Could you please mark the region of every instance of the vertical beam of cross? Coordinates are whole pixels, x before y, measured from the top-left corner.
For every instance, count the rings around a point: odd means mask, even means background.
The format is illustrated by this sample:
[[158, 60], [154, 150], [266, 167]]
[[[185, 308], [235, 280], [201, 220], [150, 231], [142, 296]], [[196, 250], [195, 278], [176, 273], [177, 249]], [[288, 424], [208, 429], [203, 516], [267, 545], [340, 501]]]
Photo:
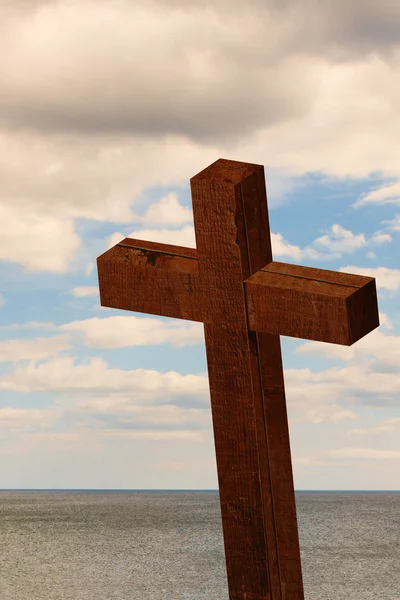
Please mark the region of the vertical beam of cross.
[[202, 307], [210, 322], [204, 324], [207, 360], [228, 581], [231, 600], [303, 600], [302, 576], [283, 374], [279, 336], [249, 331], [243, 281], [272, 260], [264, 171], [261, 166], [220, 160], [191, 179], [191, 188], [200, 279], [207, 292], [204, 296], [208, 305]]

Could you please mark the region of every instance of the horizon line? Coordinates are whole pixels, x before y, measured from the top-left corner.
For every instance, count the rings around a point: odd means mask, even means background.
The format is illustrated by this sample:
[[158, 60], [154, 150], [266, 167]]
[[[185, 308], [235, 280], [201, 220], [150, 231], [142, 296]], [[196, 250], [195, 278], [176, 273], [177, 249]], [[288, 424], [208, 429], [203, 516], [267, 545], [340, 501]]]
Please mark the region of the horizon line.
[[[191, 489], [187, 488], [0, 488], [0, 492], [3, 491], [89, 491], [100, 491], [104, 492], [111, 491], [151, 492], [219, 492], [219, 489], [211, 488], [195, 488]], [[345, 492], [366, 492], [370, 493], [387, 492], [400, 492], [400, 489], [294, 489], [295, 492]]]

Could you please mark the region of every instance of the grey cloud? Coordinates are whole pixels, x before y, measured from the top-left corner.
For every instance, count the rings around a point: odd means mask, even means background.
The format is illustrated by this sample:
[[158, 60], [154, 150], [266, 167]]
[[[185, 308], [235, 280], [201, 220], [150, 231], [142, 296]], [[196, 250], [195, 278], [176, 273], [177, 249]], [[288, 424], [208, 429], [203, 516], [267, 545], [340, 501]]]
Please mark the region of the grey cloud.
[[204, 425], [199, 424], [194, 421], [189, 421], [182, 423], [177, 421], [176, 423], [156, 423], [152, 420], [140, 419], [136, 416], [126, 417], [116, 417], [110, 414], [91, 414], [85, 421], [85, 427], [89, 429], [101, 429], [136, 431], [144, 431], [148, 430], [155, 431], [180, 431], [193, 430], [200, 431], [205, 429]]
[[[44, 96], [42, 104], [31, 105], [25, 104], [25, 99], [13, 97], [8, 105], [0, 100], [0, 121], [4, 129], [28, 130], [38, 130], [48, 134], [63, 132], [90, 136], [114, 134], [123, 137], [158, 137], [181, 134], [200, 142], [233, 141], [254, 132], [261, 126], [268, 126], [290, 117], [299, 116], [299, 109], [292, 105], [289, 97], [281, 98], [278, 93], [271, 93], [267, 96], [246, 92], [247, 85], [239, 82], [230, 91], [228, 82], [222, 81], [208, 88], [204, 87], [204, 97], [191, 98], [190, 90], [182, 90], [179, 100], [167, 106], [163, 106], [156, 91], [150, 89], [152, 85], [142, 84], [147, 89], [138, 94], [131, 88], [124, 99], [117, 99], [113, 102], [105, 103], [100, 99], [93, 106], [89, 96], [81, 95], [81, 103], [79, 107], [70, 106], [66, 100], [59, 104], [51, 104]], [[173, 90], [165, 88], [162, 92], [171, 97]], [[190, 81], [186, 81], [189, 89]]]
[[389, 362], [378, 358], [372, 361], [371, 360], [370, 369], [375, 373], [381, 373], [391, 375], [393, 375], [399, 372], [399, 365], [397, 361], [393, 359], [393, 362]]
[[364, 389], [360, 390], [352, 389], [345, 394], [341, 405], [348, 408], [351, 406], [353, 409], [363, 407], [384, 408], [388, 409], [393, 408], [398, 408], [399, 404], [398, 399], [398, 392], [393, 390], [393, 393], [382, 392], [378, 394], [375, 392], [370, 392]]
[[[300, 54], [312, 54], [330, 61], [363, 60], [367, 54], [384, 52], [400, 42], [400, 10], [388, 2], [320, 2], [309, 0], [304, 3], [257, 0], [245, 4], [234, 1], [218, 0], [209, 3], [163, 0], [141, 3], [141, 10], [154, 10], [154, 20], [144, 35], [141, 30], [140, 13], [135, 12], [135, 4], [128, 1], [91, 3], [83, 1], [74, 4], [61, 1], [34, 2], [35, 10], [46, 8], [47, 16], [53, 11], [48, 27], [58, 24], [59, 36], [50, 36], [47, 50], [23, 37], [23, 32], [37, 31], [36, 37], [40, 38], [40, 20], [32, 20], [32, 8], [20, 0], [7, 14], [11, 24], [17, 26], [23, 16], [25, 26], [20, 38], [11, 36], [3, 41], [3, 60], [0, 64], [0, 71], [4, 92], [0, 98], [0, 123], [4, 129], [39, 130], [48, 134], [62, 132], [70, 134], [156, 137], [170, 135], [184, 135], [201, 142], [234, 141], [265, 127], [307, 114], [318, 88], [318, 81], [309, 70], [310, 65], [300, 68], [296, 61]], [[106, 19], [90, 20], [99, 11], [108, 11], [113, 18], [106, 28]], [[67, 6], [76, 7], [76, 12], [60, 13]]]
[[167, 395], [160, 399], [155, 399], [152, 403], [153, 406], [167, 406], [171, 404], [177, 407], [187, 409], [197, 409], [210, 410], [211, 408], [210, 399], [207, 393], [207, 397], [197, 396], [196, 395], [190, 396], [178, 396], [176, 395], [172, 397]]
[[[188, 4], [187, 0], [158, 0], [146, 2], [148, 6], [158, 5], [182, 9], [187, 11], [207, 8], [215, 13], [228, 16], [234, 12], [243, 10], [245, 14], [255, 14], [258, 18], [267, 20], [270, 16], [286, 25], [281, 47], [283, 53], [291, 51], [321, 54], [332, 60], [363, 59], [369, 54], [386, 54], [394, 59], [394, 47], [400, 43], [400, 4], [391, 0], [383, 0], [379, 2], [372, 0], [324, 0], [306, 0], [300, 3], [296, 0], [248, 0], [245, 4], [239, 0], [196, 0]], [[268, 31], [266, 22], [266, 41], [268, 38]]]

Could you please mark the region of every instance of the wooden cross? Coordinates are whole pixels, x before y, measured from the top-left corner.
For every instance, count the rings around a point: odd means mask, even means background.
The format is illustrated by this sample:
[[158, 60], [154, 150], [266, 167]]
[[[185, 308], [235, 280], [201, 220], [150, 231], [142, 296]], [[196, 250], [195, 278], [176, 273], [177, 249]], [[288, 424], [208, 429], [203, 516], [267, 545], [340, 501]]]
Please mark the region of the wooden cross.
[[127, 238], [97, 258], [101, 306], [201, 322], [204, 328], [227, 573], [230, 600], [303, 600], [304, 596], [280, 342], [281, 335], [346, 345], [352, 344], [379, 326], [375, 278], [293, 265], [272, 261], [272, 255], [264, 171], [262, 165], [220, 159], [190, 179], [197, 249], [188, 248]]

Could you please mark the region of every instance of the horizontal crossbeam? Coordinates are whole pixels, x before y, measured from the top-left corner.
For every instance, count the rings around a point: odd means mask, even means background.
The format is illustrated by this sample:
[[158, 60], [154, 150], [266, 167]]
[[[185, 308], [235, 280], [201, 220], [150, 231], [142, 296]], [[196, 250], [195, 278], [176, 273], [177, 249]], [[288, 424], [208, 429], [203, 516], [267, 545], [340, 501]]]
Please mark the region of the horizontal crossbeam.
[[[374, 278], [294, 265], [272, 261], [243, 282], [243, 290], [246, 298], [248, 325], [250, 331], [281, 335], [345, 345], [351, 345], [379, 326], [376, 286]], [[211, 320], [204, 307], [208, 304], [201, 299], [207, 297], [207, 290], [203, 290], [198, 266], [196, 249], [127, 238], [97, 258], [101, 306], [207, 323]]]

